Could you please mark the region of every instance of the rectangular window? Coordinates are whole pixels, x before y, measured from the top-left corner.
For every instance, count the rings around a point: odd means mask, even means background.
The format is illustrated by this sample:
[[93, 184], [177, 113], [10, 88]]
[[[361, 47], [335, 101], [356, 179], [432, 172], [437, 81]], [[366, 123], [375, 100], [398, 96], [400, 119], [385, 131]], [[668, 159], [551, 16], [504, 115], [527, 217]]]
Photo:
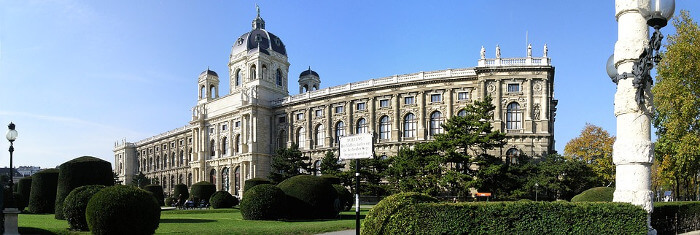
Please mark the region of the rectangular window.
[[209, 130], [209, 134], [214, 134], [215, 130], [213, 127], [210, 127]]
[[227, 125], [225, 124], [222, 125], [222, 129], [224, 132], [227, 128]]
[[236, 121], [235, 123], [234, 121], [234, 127], [238, 128], [239, 126], [240, 128], [241, 122], [240, 121]]
[[335, 109], [335, 113], [343, 113], [343, 106], [336, 106]]
[[322, 110], [320, 109], [316, 110], [315, 111], [315, 116], [318, 117], [322, 117]]
[[458, 100], [467, 100], [469, 95], [469, 93], [467, 92], [459, 92], [458, 95]]
[[357, 110], [365, 110], [366, 108], [366, 103], [357, 103]]
[[389, 100], [380, 100], [380, 107], [389, 107]]
[[431, 102], [441, 102], [442, 100], [441, 94], [431, 94]]
[[519, 84], [508, 84], [507, 87], [507, 92], [520, 92], [520, 88]]
[[174, 148], [175, 147], [175, 143], [173, 143], [175, 142], [171, 143], [171, 148]]
[[192, 138], [188, 138], [188, 143], [191, 144], [192, 142]]
[[296, 115], [296, 119], [299, 120], [303, 120], [304, 118], [304, 114], [302, 113], [297, 113]]
[[404, 97], [404, 104], [408, 105], [410, 104], [414, 104], [415, 102], [415, 100], [413, 96], [408, 96], [410, 97]]
[[180, 140], [179, 143], [180, 146], [183, 146], [184, 145], [184, 141], [182, 140]]

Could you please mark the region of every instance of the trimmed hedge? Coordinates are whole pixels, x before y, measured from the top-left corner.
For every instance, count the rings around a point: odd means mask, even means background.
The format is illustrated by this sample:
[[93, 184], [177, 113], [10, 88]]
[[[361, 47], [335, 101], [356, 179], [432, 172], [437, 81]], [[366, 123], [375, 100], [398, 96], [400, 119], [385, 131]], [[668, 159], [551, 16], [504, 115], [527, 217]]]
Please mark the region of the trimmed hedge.
[[581, 193], [575, 196], [571, 199], [571, 202], [613, 202], [613, 195], [616, 188], [609, 187], [596, 187], [584, 191]]
[[286, 179], [277, 185], [287, 196], [288, 209], [287, 219], [318, 219], [333, 218], [337, 216], [341, 208], [335, 206], [340, 205], [338, 195], [335, 188], [327, 181], [318, 176], [306, 175], [299, 175]]
[[348, 189], [341, 185], [337, 184], [336, 184], [331, 185], [334, 187], [338, 195], [340, 206], [341, 211], [347, 211], [351, 209], [351, 208], [354, 203], [353, 199], [353, 195], [350, 193]]
[[62, 211], [63, 203], [68, 194], [74, 189], [81, 186], [90, 185], [101, 185], [110, 186], [114, 185], [114, 178], [111, 163], [101, 159], [90, 156], [83, 156], [71, 160], [64, 163], [59, 166], [58, 186], [55, 204], [55, 210], [60, 213], [55, 214], [55, 219], [64, 219]]
[[158, 202], [160, 206], [165, 206], [164, 198], [164, 194], [163, 189], [161, 185], [156, 185], [152, 184], [150, 185], [146, 185], [144, 188], [145, 191], [151, 192], [154, 197]]
[[19, 193], [19, 197], [21, 201], [25, 203], [21, 204], [17, 204], [20, 211], [24, 210], [24, 209], [28, 204], [31, 191], [32, 178], [33, 177], [29, 176], [27, 177], [21, 178], [16, 185], [17, 187], [17, 193]]
[[405, 193], [400, 193], [389, 196], [377, 203], [368, 213], [364, 220], [361, 232], [364, 234], [388, 234], [383, 228], [385, 222], [389, 220], [390, 217], [400, 209], [415, 204], [425, 202], [438, 202], [438, 199], [425, 194], [422, 194], [414, 192], [409, 192]]
[[68, 221], [70, 229], [74, 230], [87, 231], [88, 229], [88, 225], [85, 216], [87, 205], [90, 199], [98, 192], [107, 186], [101, 185], [87, 185], [76, 188], [70, 192], [64, 201], [63, 206], [63, 210], [64, 218]]
[[209, 182], [205, 181], [201, 181], [192, 185], [191, 190], [191, 196], [196, 199], [200, 200], [203, 199], [207, 200], [216, 192], [216, 188], [215, 185]]
[[373, 221], [376, 217], [367, 217], [364, 223], [380, 225], [371, 230], [366, 226], [362, 234], [376, 234], [371, 231], [381, 231], [381, 234], [643, 234], [647, 233], [646, 219], [647, 213], [640, 207], [625, 203], [580, 203], [558, 202], [469, 202], [465, 203], [416, 203], [397, 208], [395, 212], [384, 217], [384, 221]]
[[[174, 186], [174, 192], [172, 196], [173, 196], [175, 202], [178, 202], [178, 199], [182, 205], [183, 204], [185, 200], [189, 198], [189, 194], [188, 187], [184, 184], [178, 184]], [[179, 196], [182, 195], [181, 197]]]
[[29, 212], [37, 214], [42, 213], [54, 213], [57, 186], [59, 173], [59, 169], [47, 169], [34, 174], [31, 187], [28, 209]]
[[98, 192], [89, 200], [86, 210], [86, 219], [89, 228], [92, 234], [153, 234], [158, 227], [161, 213], [159, 204], [153, 196], [148, 192], [133, 186], [117, 185], [115, 186], [106, 188]]
[[231, 208], [237, 205], [238, 205], [239, 201], [238, 199], [232, 196], [229, 192], [225, 191], [217, 191], [211, 196], [209, 200], [210, 204], [214, 209], [225, 208]]
[[240, 211], [244, 220], [274, 220], [282, 218], [287, 210], [286, 195], [281, 189], [274, 185], [270, 184], [262, 184], [251, 188], [245, 192], [240, 202]]
[[341, 179], [339, 177], [332, 175], [321, 175], [320, 177], [325, 180], [329, 182], [331, 184], [341, 184]]
[[251, 179], [245, 180], [244, 187], [244, 192], [253, 187], [257, 185], [264, 184], [272, 184], [271, 181], [268, 180], [263, 178], [253, 178]]
[[700, 202], [694, 201], [685, 201], [681, 202], [658, 202], [654, 203], [654, 208], [651, 217], [651, 224], [654, 229], [656, 229], [658, 234], [678, 234], [693, 231], [700, 230]]

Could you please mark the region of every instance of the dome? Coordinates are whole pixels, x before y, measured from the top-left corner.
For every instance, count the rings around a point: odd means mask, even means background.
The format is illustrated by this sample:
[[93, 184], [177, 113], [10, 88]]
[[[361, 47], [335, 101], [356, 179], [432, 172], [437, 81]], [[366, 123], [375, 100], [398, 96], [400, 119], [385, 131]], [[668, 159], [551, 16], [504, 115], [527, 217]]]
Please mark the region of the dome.
[[208, 75], [212, 75], [218, 77], [218, 74], [215, 72], [211, 70], [208, 69], [204, 71], [199, 75], [201, 76], [206, 74]]
[[249, 52], [254, 49], [261, 51], [269, 55], [269, 51], [274, 51], [283, 55], [287, 56], [285, 46], [279, 37], [265, 30], [265, 22], [260, 16], [258, 10], [258, 16], [254, 19], [252, 24], [253, 28], [250, 32], [245, 33], [238, 38], [234, 44], [232, 50], [232, 55], [247, 51]]
[[313, 75], [317, 77], [321, 77], [316, 72], [310, 69], [310, 66], [309, 69], [305, 71], [302, 72], [299, 76], [300, 78], [304, 76], [311, 75]]

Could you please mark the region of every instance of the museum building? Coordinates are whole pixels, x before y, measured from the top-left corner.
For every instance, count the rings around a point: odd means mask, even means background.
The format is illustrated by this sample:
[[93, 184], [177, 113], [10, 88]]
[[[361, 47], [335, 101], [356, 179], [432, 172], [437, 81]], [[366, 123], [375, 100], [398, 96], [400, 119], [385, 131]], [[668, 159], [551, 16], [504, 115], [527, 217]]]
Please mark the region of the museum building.
[[258, 14], [252, 23], [252, 29], [239, 37], [232, 47], [228, 64], [229, 94], [219, 97], [219, 75], [207, 68], [197, 78], [198, 98], [190, 122], [183, 126], [136, 142], [121, 141], [114, 144], [115, 172], [122, 183], [129, 184], [140, 172], [151, 178], [157, 178], [166, 193], [172, 191], [174, 185], [182, 183], [189, 186], [200, 181], [213, 182], [217, 188], [241, 196], [245, 179], [265, 177], [270, 173], [271, 158], [277, 149], [297, 143], [303, 154], [310, 156], [314, 168], [318, 168], [326, 151], [338, 151], [339, 137], [361, 133], [373, 133], [375, 154], [382, 157], [393, 157], [400, 148], [431, 140], [435, 134], [443, 132], [441, 124], [454, 115], [465, 115], [464, 106], [490, 95], [496, 108], [490, 121], [494, 129], [506, 133], [507, 145], [491, 153], [508, 161], [510, 157], [519, 155], [542, 156], [554, 152], [554, 125], [557, 101], [553, 96], [554, 70], [544, 44], [543, 57], [532, 57], [531, 45], [527, 49], [527, 56], [520, 58], [500, 58], [500, 48], [496, 46], [496, 58], [486, 58], [484, 47], [476, 67], [413, 73], [366, 80], [320, 89], [321, 76], [310, 68], [302, 72], [298, 77], [299, 94], [290, 96], [288, 86], [289, 61], [285, 46], [281, 39], [265, 29], [265, 22]]

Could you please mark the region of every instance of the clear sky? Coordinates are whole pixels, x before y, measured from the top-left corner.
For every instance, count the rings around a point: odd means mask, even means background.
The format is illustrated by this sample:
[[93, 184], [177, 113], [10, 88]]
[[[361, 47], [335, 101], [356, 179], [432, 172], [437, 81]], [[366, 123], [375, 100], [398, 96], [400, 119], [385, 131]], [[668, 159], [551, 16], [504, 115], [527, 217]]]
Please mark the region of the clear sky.
[[[297, 75], [309, 66], [321, 76], [321, 88], [399, 74], [476, 66], [481, 46], [486, 48], [488, 57], [494, 58], [496, 45], [500, 45], [503, 57], [525, 57], [527, 41], [533, 45], [533, 56], [541, 56], [543, 44], [547, 44], [555, 68], [555, 98], [559, 100], [555, 126], [556, 149], [562, 154], [565, 143], [578, 135], [586, 122], [601, 126], [612, 134], [616, 132], [613, 102], [615, 86], [606, 75], [605, 64], [617, 39], [617, 26], [614, 16], [614, 1], [563, 1], [559, 0], [525, 1], [520, 0], [484, 1], [190, 1], [183, 0], [155, 1], [90, 0], [28, 1], [0, 0], [0, 134], [11, 120], [16, 124], [20, 136], [15, 143], [14, 165], [53, 167], [78, 156], [91, 155], [113, 162], [113, 143], [122, 139], [134, 142], [187, 124], [197, 99], [197, 76], [208, 67], [222, 76], [220, 87], [228, 88], [228, 62], [231, 46], [240, 35], [249, 31], [256, 13], [255, 4], [259, 4], [267, 30], [279, 36], [286, 46], [290, 64], [290, 94], [298, 94]], [[700, 19], [700, 0], [676, 0], [676, 10], [687, 9], [696, 20]], [[0, 166], [9, 165], [8, 142], [3, 139], [0, 143]], [[662, 29], [665, 34], [674, 32], [673, 26]]]

